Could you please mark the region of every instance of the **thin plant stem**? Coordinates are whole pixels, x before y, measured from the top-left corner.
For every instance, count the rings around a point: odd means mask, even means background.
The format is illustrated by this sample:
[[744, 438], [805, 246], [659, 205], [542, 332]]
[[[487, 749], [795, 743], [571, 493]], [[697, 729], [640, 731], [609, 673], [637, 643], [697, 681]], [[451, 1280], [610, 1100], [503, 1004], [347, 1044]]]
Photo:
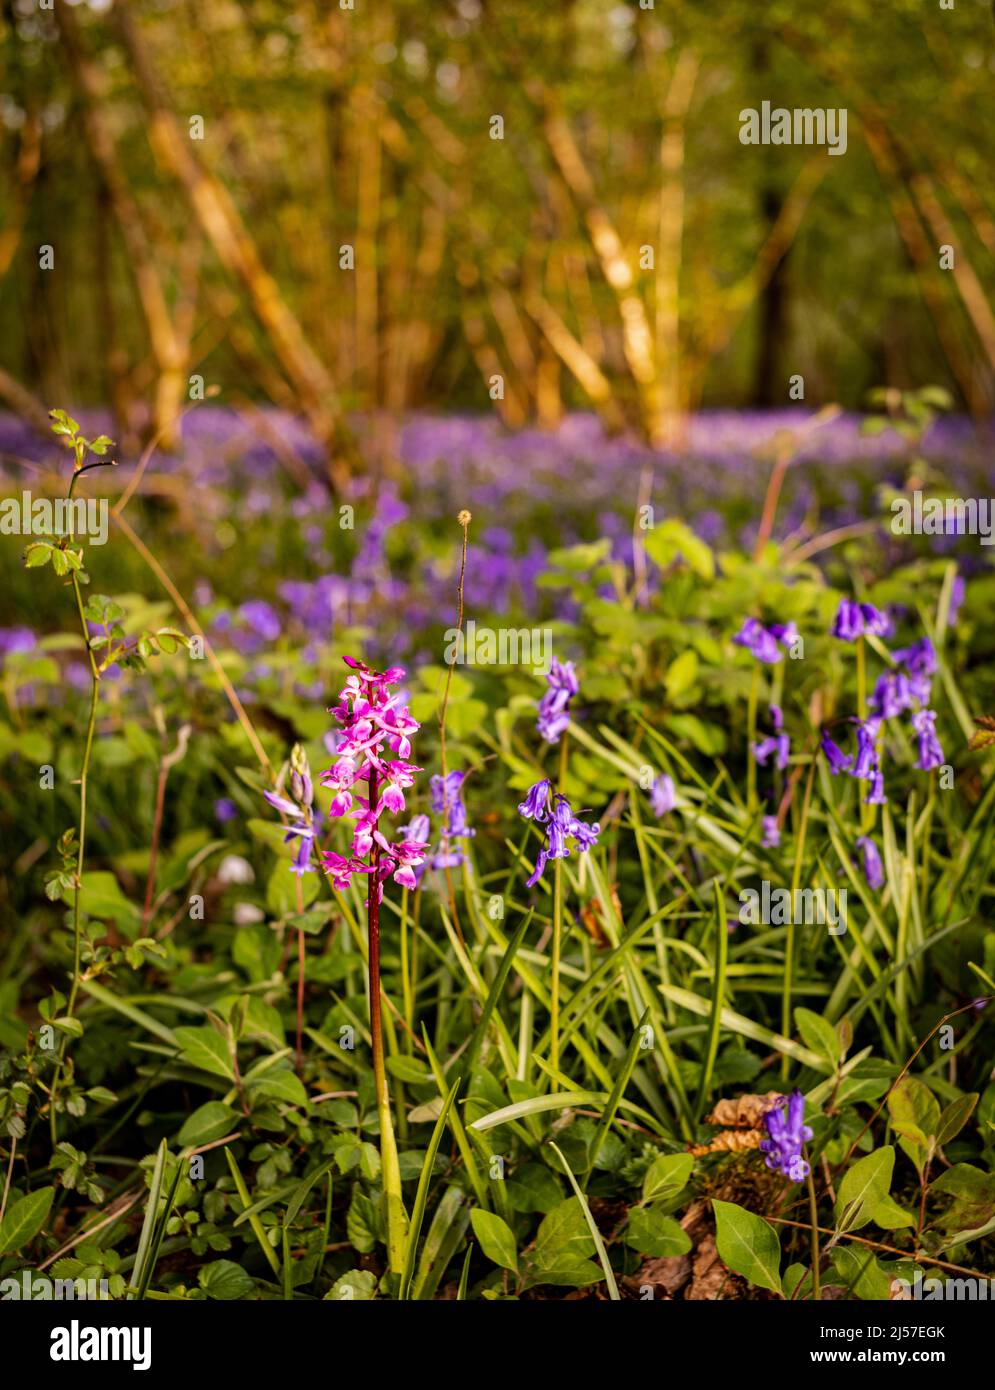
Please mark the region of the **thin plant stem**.
[[813, 1175], [810, 1168], [807, 1178], [810, 1220], [811, 1221], [812, 1271], [813, 1298], [816, 1302], [821, 1300], [820, 1270], [820, 1255], [817, 1205]]
[[[399, 1163], [392, 1121], [383, 1047], [383, 1029], [381, 1008], [380, 955], [379, 869], [381, 852], [379, 843], [374, 839], [371, 854], [371, 869], [368, 894], [369, 1002], [372, 1059], [379, 1126], [383, 1190], [386, 1203], [388, 1260], [391, 1273], [402, 1276], [405, 1265], [405, 1245], [404, 1216]], [[375, 808], [378, 802], [378, 778], [376, 769], [371, 767], [369, 774], [369, 806]]]

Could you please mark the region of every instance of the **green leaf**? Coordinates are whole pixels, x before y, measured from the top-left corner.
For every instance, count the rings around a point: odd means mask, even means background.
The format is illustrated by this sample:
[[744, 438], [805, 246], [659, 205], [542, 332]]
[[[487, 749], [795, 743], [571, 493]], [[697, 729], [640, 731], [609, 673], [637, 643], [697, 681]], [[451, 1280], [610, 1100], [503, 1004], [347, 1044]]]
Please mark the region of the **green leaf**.
[[210, 1298], [222, 1301], [232, 1301], [247, 1297], [255, 1288], [254, 1280], [241, 1266], [227, 1260], [219, 1260], [202, 1267], [198, 1274], [198, 1283]]
[[31, 1241], [44, 1225], [51, 1207], [55, 1191], [54, 1185], [34, 1191], [10, 1206], [0, 1227], [0, 1255], [15, 1253]]
[[841, 1053], [840, 1040], [834, 1027], [823, 1017], [807, 1009], [799, 1007], [794, 1012], [796, 1026], [804, 1043], [815, 1052], [826, 1058], [829, 1063], [835, 1067], [839, 1061]]
[[579, 1287], [598, 1281], [603, 1277], [600, 1266], [589, 1258], [595, 1251], [595, 1245], [590, 1233], [581, 1203], [575, 1195], [558, 1204], [540, 1223], [533, 1252], [530, 1258], [526, 1286], [543, 1283], [562, 1284]]
[[[82, 909], [87, 915], [103, 920], [112, 920], [126, 926], [130, 923], [137, 925], [142, 921], [139, 909], [126, 898], [114, 874], [109, 871], [87, 871], [84, 877], [80, 896]], [[70, 905], [72, 899], [72, 889], [67, 889], [63, 894], [63, 901]]]
[[246, 1079], [246, 1089], [254, 1095], [259, 1094], [295, 1105], [304, 1106], [308, 1105], [308, 1096], [302, 1083], [292, 1070], [268, 1070], [257, 1075]]
[[843, 1283], [861, 1300], [888, 1301], [891, 1296], [891, 1273], [885, 1269], [870, 1250], [839, 1245], [831, 1253], [832, 1262]]
[[927, 1086], [917, 1078], [905, 1075], [888, 1096], [888, 1108], [893, 1126], [900, 1135], [900, 1146], [916, 1167], [921, 1176], [930, 1155], [930, 1140], [938, 1131], [940, 1119], [939, 1104]]
[[780, 1292], [780, 1245], [777, 1232], [766, 1220], [733, 1203], [713, 1199], [712, 1203], [716, 1221], [716, 1244], [720, 1257], [729, 1269], [741, 1275], [754, 1285]]
[[677, 1220], [652, 1209], [632, 1208], [625, 1230], [625, 1243], [642, 1254], [653, 1257], [670, 1257], [682, 1255], [690, 1249], [693, 1242]]
[[973, 1112], [979, 1098], [978, 1093], [970, 1093], [953, 1100], [943, 1111], [939, 1120], [935, 1138], [936, 1146], [941, 1148], [952, 1140], [961, 1131]]
[[474, 1233], [484, 1254], [495, 1264], [518, 1274], [518, 1262], [515, 1238], [508, 1224], [498, 1215], [476, 1208], [471, 1213], [470, 1218]]
[[678, 698], [693, 686], [698, 674], [698, 656], [694, 650], [686, 650], [671, 663], [665, 677], [667, 695], [672, 700]]
[[324, 1301], [369, 1301], [375, 1298], [377, 1287], [377, 1278], [371, 1271], [353, 1269], [340, 1276], [326, 1295]]
[[889, 1196], [885, 1196], [874, 1209], [872, 1221], [882, 1229], [891, 1230], [909, 1227], [914, 1227], [916, 1223], [914, 1215], [901, 1207]]
[[228, 1042], [210, 1026], [200, 1027], [180, 1027], [175, 1030], [176, 1041], [181, 1050], [182, 1060], [195, 1067], [231, 1081], [236, 1080]]
[[42, 567], [50, 562], [53, 554], [53, 548], [49, 543], [41, 542], [33, 542], [26, 547], [24, 553], [24, 565], [28, 568]]
[[217, 1101], [209, 1101], [190, 1114], [182, 1127], [176, 1141], [183, 1147], [196, 1148], [214, 1141], [229, 1133], [237, 1123], [236, 1113], [229, 1106]]
[[889, 1192], [895, 1161], [895, 1148], [889, 1145], [876, 1150], [854, 1163], [844, 1176], [838, 1188], [835, 1208], [839, 1230], [848, 1232], [855, 1231], [872, 1220], [876, 1209]]
[[694, 1158], [688, 1154], [659, 1155], [649, 1166], [643, 1179], [642, 1198], [644, 1202], [671, 1198], [682, 1190], [689, 1179], [694, 1166]]

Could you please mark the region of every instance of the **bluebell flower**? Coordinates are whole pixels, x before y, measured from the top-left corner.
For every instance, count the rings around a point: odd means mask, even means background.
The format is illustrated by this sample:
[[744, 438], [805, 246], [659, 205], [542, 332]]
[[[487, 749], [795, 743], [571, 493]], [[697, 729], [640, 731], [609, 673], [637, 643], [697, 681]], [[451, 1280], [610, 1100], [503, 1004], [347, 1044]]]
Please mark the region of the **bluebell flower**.
[[803, 1144], [813, 1136], [812, 1128], [804, 1124], [804, 1098], [800, 1090], [795, 1089], [787, 1100], [783, 1100], [764, 1115], [764, 1123], [768, 1138], [761, 1141], [759, 1148], [765, 1155], [765, 1161], [768, 1168], [777, 1171], [794, 1182], [802, 1182], [810, 1173], [810, 1166], [803, 1156]]
[[444, 818], [440, 836], [440, 848], [431, 862], [433, 868], [449, 868], [461, 866], [464, 856], [456, 841], [473, 837], [476, 832], [469, 827], [461, 789], [465, 773], [459, 770], [453, 770], [444, 777], [435, 774], [430, 780], [430, 806], [435, 814]]
[[936, 713], [928, 708], [911, 715], [911, 722], [917, 736], [918, 744], [917, 766], [922, 770], [929, 770], [941, 766], [945, 760], [943, 751], [935, 732]]
[[238, 812], [236, 805], [230, 798], [218, 798], [214, 804], [214, 815], [218, 822], [223, 824], [237, 818]]
[[952, 628], [956, 623], [960, 608], [964, 600], [966, 589], [965, 582], [962, 576], [958, 575], [954, 580], [952, 588], [948, 612], [948, 623]]
[[544, 823], [547, 818], [547, 807], [550, 784], [549, 779], [542, 779], [529, 788], [525, 798], [518, 806], [519, 813], [523, 818], [530, 820], [534, 819], [540, 823]]
[[781, 836], [777, 818], [774, 814], [762, 817], [762, 833], [761, 846], [765, 848], [776, 848], [780, 846]]
[[850, 768], [853, 762], [853, 756], [844, 753], [826, 731], [822, 731], [821, 744], [822, 750], [828, 761], [830, 773], [836, 775]]
[[562, 663], [554, 657], [547, 675], [548, 689], [538, 704], [537, 731], [547, 743], [556, 744], [569, 725], [569, 703], [579, 690], [579, 685], [572, 662]]
[[915, 696], [909, 677], [905, 673], [898, 671], [889, 671], [882, 674], [876, 683], [874, 691], [869, 703], [875, 714], [882, 718], [893, 718], [912, 706]]
[[864, 804], [871, 805], [887, 805], [888, 798], [884, 794], [883, 785], [883, 774], [879, 767], [871, 776], [871, 787], [867, 795], [864, 799]]
[[770, 709], [771, 720], [775, 731], [774, 735], [754, 744], [752, 749], [755, 760], [759, 765], [764, 766], [772, 755], [776, 755], [776, 767], [782, 771], [788, 766], [790, 753], [790, 740], [788, 735], [783, 732], [783, 716], [779, 707], [771, 704]]
[[659, 818], [675, 809], [676, 803], [676, 789], [672, 778], [666, 774], [661, 774], [654, 781], [650, 790], [651, 807], [655, 816]]
[[887, 614], [868, 603], [861, 603], [860, 608], [861, 616], [863, 621], [865, 634], [884, 637], [889, 635], [893, 627]]
[[884, 882], [884, 872], [879, 852], [873, 840], [866, 836], [859, 836], [854, 844], [861, 854], [862, 868], [864, 875], [869, 887], [874, 890], [880, 889]]
[[863, 634], [864, 630], [863, 621], [859, 604], [852, 600], [843, 599], [840, 603], [836, 616], [830, 630], [832, 635], [842, 640], [853, 641]]
[[858, 749], [856, 759], [850, 771], [850, 775], [861, 780], [869, 779], [877, 768], [876, 740], [880, 731], [880, 719], [872, 718], [862, 721], [856, 720], [857, 725]]
[[928, 637], [924, 637], [906, 648], [897, 650], [893, 654], [895, 660], [904, 667], [908, 678], [910, 691], [921, 704], [925, 705], [929, 703], [931, 692], [931, 682], [929, 678], [937, 671], [937, 657], [932, 643]]
[[534, 871], [527, 881], [527, 886], [533, 886], [542, 875], [548, 860], [570, 857], [567, 839], [574, 838], [579, 852], [585, 852], [595, 845], [600, 831], [600, 824], [589, 825], [579, 819], [574, 813], [567, 798], [560, 793], [554, 796], [552, 810], [546, 821], [546, 844], [539, 850]]
[[832, 635], [842, 640], [853, 641], [864, 635], [887, 636], [891, 630], [891, 623], [886, 614], [869, 603], [860, 603], [844, 598], [840, 603], [836, 616], [830, 630]]
[[755, 619], [751, 618], [745, 620], [739, 633], [734, 636], [733, 642], [749, 650], [756, 659], [767, 664], [775, 664], [781, 661], [782, 657], [775, 635]]

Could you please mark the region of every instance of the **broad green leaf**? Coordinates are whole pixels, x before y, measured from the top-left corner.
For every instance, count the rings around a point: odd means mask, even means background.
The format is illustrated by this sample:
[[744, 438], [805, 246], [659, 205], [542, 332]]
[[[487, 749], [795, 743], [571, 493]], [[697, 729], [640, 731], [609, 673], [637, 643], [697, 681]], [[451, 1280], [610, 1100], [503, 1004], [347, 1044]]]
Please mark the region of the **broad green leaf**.
[[913, 1214], [899, 1206], [890, 1196], [885, 1196], [875, 1207], [872, 1218], [873, 1223], [884, 1229], [891, 1230], [915, 1226], [916, 1220]]
[[470, 1218], [474, 1233], [483, 1252], [494, 1264], [518, 1274], [517, 1248], [513, 1233], [505, 1221], [498, 1215], [476, 1208], [471, 1213]]
[[325, 1296], [325, 1301], [369, 1301], [374, 1299], [377, 1291], [377, 1278], [371, 1271], [354, 1269], [339, 1277]]
[[218, 1260], [202, 1267], [198, 1274], [198, 1283], [210, 1298], [222, 1301], [232, 1301], [247, 1297], [255, 1288], [254, 1280], [240, 1265], [228, 1260]]
[[227, 1041], [210, 1026], [198, 1027], [180, 1027], [175, 1030], [175, 1039], [181, 1050], [181, 1059], [190, 1065], [232, 1081], [236, 1078]]
[[625, 1231], [625, 1243], [642, 1254], [653, 1257], [670, 1257], [682, 1255], [690, 1249], [692, 1242], [677, 1220], [651, 1209], [638, 1207], [631, 1209]]
[[979, 1098], [978, 1093], [969, 1093], [954, 1100], [944, 1109], [940, 1117], [936, 1134], [936, 1145], [940, 1149], [961, 1131], [973, 1112]]
[[53, 1186], [38, 1189], [15, 1202], [8, 1208], [0, 1229], [0, 1255], [15, 1253], [29, 1243], [43, 1227], [48, 1216], [55, 1190]]
[[253, 1095], [259, 1094], [295, 1105], [304, 1106], [308, 1105], [308, 1097], [302, 1082], [292, 1070], [268, 1070], [246, 1080], [246, 1090]]
[[876, 1150], [854, 1163], [845, 1174], [838, 1188], [835, 1208], [839, 1230], [848, 1232], [857, 1230], [872, 1220], [875, 1211], [882, 1200], [889, 1192], [895, 1161], [895, 1149], [889, 1145]]
[[193, 1112], [184, 1123], [177, 1138], [177, 1142], [184, 1147], [196, 1148], [220, 1138], [232, 1131], [238, 1123], [235, 1111], [230, 1106], [218, 1101], [209, 1101]]
[[844, 1285], [862, 1300], [890, 1301], [892, 1274], [883, 1267], [870, 1249], [842, 1244], [831, 1251], [832, 1262]]
[[766, 1220], [733, 1203], [712, 1199], [716, 1222], [716, 1244], [720, 1257], [729, 1269], [741, 1275], [754, 1285], [780, 1292], [780, 1245], [777, 1232]]
[[802, 1039], [807, 1046], [822, 1056], [835, 1067], [840, 1058], [841, 1052], [840, 1041], [835, 1028], [823, 1017], [807, 1009], [799, 1007], [795, 1009], [794, 1016], [797, 1028]]
[[690, 1154], [681, 1154], [659, 1155], [649, 1166], [643, 1179], [642, 1198], [644, 1202], [668, 1199], [681, 1191], [689, 1179], [694, 1167], [694, 1159]]

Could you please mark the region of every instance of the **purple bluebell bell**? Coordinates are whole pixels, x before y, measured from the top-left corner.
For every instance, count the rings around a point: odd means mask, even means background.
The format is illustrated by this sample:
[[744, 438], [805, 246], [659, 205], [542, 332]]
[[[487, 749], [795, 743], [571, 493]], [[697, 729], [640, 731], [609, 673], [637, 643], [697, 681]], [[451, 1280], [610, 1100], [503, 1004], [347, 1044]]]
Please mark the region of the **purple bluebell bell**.
[[853, 641], [863, 634], [864, 626], [859, 604], [852, 600], [844, 599], [840, 603], [831, 630], [831, 635], [842, 640]]
[[830, 630], [832, 635], [842, 640], [853, 641], [865, 635], [887, 636], [891, 630], [891, 622], [887, 615], [872, 604], [843, 599], [840, 603], [836, 616]]
[[905, 648], [896, 650], [893, 654], [894, 659], [902, 665], [911, 673], [915, 674], [932, 675], [937, 671], [937, 659], [935, 649], [929, 637], [925, 636]]
[[673, 779], [667, 774], [661, 774], [654, 781], [650, 790], [650, 797], [651, 805], [654, 815], [659, 818], [675, 809], [676, 805], [676, 789]]
[[214, 814], [217, 821], [223, 824], [228, 822], [237, 818], [238, 812], [236, 805], [230, 798], [218, 798], [214, 804]]
[[537, 731], [546, 742], [556, 744], [569, 725], [569, 707], [571, 699], [579, 692], [579, 685], [572, 662], [562, 663], [554, 657], [546, 677], [548, 688], [538, 704]]
[[760, 1149], [765, 1155], [765, 1161], [768, 1168], [777, 1171], [794, 1182], [802, 1182], [810, 1173], [810, 1166], [803, 1156], [803, 1144], [813, 1136], [812, 1128], [804, 1123], [804, 1098], [800, 1090], [796, 1089], [791, 1093], [790, 1098], [784, 1099], [767, 1112], [763, 1120], [768, 1137], [760, 1142]]
[[964, 601], [966, 590], [964, 577], [958, 575], [954, 580], [952, 587], [948, 611], [948, 623], [952, 628], [956, 623], [960, 608]]
[[831, 775], [837, 775], [849, 769], [853, 762], [853, 756], [844, 753], [826, 731], [822, 731], [821, 740], [821, 747], [829, 765]]
[[859, 836], [855, 842], [855, 847], [860, 851], [862, 870], [869, 887], [874, 890], [880, 889], [884, 882], [884, 875], [882, 863], [879, 852], [873, 840], [866, 836]]
[[876, 715], [882, 718], [892, 718], [912, 707], [915, 697], [908, 675], [900, 671], [889, 671], [882, 674], [877, 681], [870, 702], [870, 706]]
[[781, 835], [777, 817], [773, 814], [762, 817], [762, 833], [761, 846], [765, 848], [778, 848], [781, 841]]
[[542, 779], [531, 786], [526, 794], [525, 798], [518, 806], [519, 813], [523, 818], [544, 823], [547, 818], [547, 807], [550, 784], [549, 779]]
[[776, 755], [776, 766], [780, 771], [788, 767], [790, 754], [790, 740], [788, 735], [783, 732], [783, 717], [780, 708], [771, 704], [769, 711], [775, 734], [754, 744], [752, 749], [755, 760], [761, 766], [765, 766], [771, 755]]
[[466, 773], [459, 770], [452, 770], [444, 777], [437, 775], [430, 779], [430, 801], [432, 812], [445, 818], [441, 831], [439, 852], [431, 860], [433, 868], [444, 868], [457, 867], [463, 863], [464, 854], [456, 841], [473, 837], [476, 831], [469, 828], [461, 788]]
[[884, 793], [884, 785], [883, 774], [879, 768], [873, 772], [871, 779], [871, 786], [864, 800], [864, 804], [871, 805], [887, 805], [888, 799]]
[[866, 720], [854, 720], [857, 726], [858, 749], [856, 759], [850, 771], [850, 775], [861, 780], [869, 779], [877, 768], [878, 761], [876, 747], [876, 740], [880, 731], [880, 719], [870, 718]]
[[767, 664], [777, 664], [783, 657], [774, 633], [766, 628], [756, 619], [750, 618], [745, 620], [741, 629], [732, 639], [735, 644], [744, 647], [758, 660]]
[[929, 770], [941, 766], [945, 762], [943, 750], [935, 732], [936, 713], [928, 708], [914, 713], [911, 717], [911, 722], [918, 739], [918, 750], [917, 767], [923, 770]]

